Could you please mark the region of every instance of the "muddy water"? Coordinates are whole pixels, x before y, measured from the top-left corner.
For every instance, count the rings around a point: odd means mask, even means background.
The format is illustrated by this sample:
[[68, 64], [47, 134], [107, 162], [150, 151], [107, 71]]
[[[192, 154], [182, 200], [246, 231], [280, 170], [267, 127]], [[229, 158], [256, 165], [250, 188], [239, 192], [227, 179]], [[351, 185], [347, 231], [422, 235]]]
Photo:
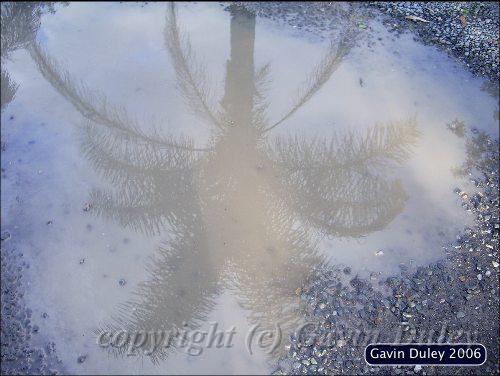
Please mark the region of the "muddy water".
[[[436, 49], [416, 44], [408, 34], [396, 38], [374, 20], [369, 31], [359, 29], [354, 21], [342, 18], [334, 34], [308, 35], [237, 10], [226, 11], [214, 4], [184, 5], [70, 4], [38, 19], [32, 15], [12, 12], [9, 27], [2, 27], [2, 41], [13, 41], [2, 52], [2, 229], [11, 232], [10, 242], [30, 260], [28, 300], [45, 339], [53, 341], [69, 373], [264, 373], [272, 370], [272, 362], [282, 353], [288, 333], [304, 322], [296, 289], [321, 265], [348, 265], [354, 273], [380, 280], [405, 268], [413, 268], [443, 257], [443, 249], [471, 219], [460, 206], [452, 189], [468, 185], [461, 168], [474, 155], [466, 148], [471, 129], [496, 135], [498, 105], [482, 84]], [[227, 337], [234, 331], [230, 345], [219, 348], [173, 346], [154, 350], [148, 357], [129, 356], [125, 350], [98, 347], [96, 337], [105, 333], [194, 329], [209, 332], [215, 325]], [[270, 353], [269, 338], [249, 351], [245, 340], [257, 323], [256, 333], [279, 326], [285, 339]]]

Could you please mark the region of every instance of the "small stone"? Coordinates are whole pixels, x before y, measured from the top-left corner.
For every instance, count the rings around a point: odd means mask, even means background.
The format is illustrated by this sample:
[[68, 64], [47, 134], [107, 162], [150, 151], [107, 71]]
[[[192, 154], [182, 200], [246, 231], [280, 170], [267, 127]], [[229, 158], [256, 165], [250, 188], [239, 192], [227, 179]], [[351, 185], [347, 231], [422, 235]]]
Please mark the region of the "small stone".
[[482, 280], [482, 274], [478, 274], [477, 277], [478, 280]]
[[48, 318], [48, 314], [45, 312], [43, 312], [41, 316], [43, 317], [41, 318]]
[[82, 355], [78, 357], [77, 360], [78, 363], [81, 364], [86, 360], [87, 356], [86, 355]]
[[83, 211], [87, 212], [88, 211], [92, 208], [92, 205], [90, 203], [86, 203], [83, 208]]
[[383, 256], [384, 254], [385, 253], [381, 250], [379, 250], [375, 252], [375, 256]]
[[465, 317], [465, 313], [463, 311], [459, 311], [456, 316], [458, 317], [456, 318], [463, 318]]
[[414, 372], [418, 372], [422, 370], [422, 366], [420, 365], [416, 365], [414, 368]]
[[122, 278], [122, 279], [119, 280], [119, 284], [120, 286], [124, 286], [126, 284], [126, 280]]
[[336, 346], [340, 348], [345, 346], [346, 345], [346, 341], [342, 339], [338, 339], [340, 340], [336, 341]]
[[493, 267], [498, 268], [498, 267], [500, 264], [498, 262], [494, 261], [492, 261], [492, 263]]
[[79, 264], [84, 264], [85, 260], [83, 257], [81, 260], [80, 258]]
[[1, 241], [5, 241], [9, 239], [11, 236], [9, 232], [8, 231], [4, 231], [1, 236]]

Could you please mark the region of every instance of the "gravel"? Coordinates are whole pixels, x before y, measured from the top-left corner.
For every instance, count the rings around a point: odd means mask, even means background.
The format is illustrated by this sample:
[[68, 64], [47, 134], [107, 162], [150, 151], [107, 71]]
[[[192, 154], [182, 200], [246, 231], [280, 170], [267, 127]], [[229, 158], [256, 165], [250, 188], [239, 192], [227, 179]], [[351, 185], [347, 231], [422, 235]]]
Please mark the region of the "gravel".
[[[42, 336], [39, 326], [35, 324], [36, 320], [32, 316], [32, 311], [25, 305], [24, 296], [26, 289], [23, 280], [23, 275], [29, 265], [24, 259], [23, 254], [18, 251], [6, 241], [2, 239], [1, 246], [1, 332], [1, 361], [0, 369], [2, 375], [33, 374], [58, 374], [62, 369], [61, 361], [57, 358], [55, 345], [52, 341], [44, 343], [43, 338], [35, 338]], [[47, 319], [48, 315], [44, 313], [41, 318]], [[39, 345], [35, 345], [35, 340]]]

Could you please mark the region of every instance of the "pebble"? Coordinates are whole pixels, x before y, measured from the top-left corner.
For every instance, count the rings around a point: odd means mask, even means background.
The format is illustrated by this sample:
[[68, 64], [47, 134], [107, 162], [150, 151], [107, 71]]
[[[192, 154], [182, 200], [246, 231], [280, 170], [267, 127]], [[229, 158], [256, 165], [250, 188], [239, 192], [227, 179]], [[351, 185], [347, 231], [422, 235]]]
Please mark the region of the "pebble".
[[9, 232], [8, 231], [4, 231], [2, 234], [0, 239], [2, 240], [0, 241], [5, 241], [9, 239], [11, 236]]

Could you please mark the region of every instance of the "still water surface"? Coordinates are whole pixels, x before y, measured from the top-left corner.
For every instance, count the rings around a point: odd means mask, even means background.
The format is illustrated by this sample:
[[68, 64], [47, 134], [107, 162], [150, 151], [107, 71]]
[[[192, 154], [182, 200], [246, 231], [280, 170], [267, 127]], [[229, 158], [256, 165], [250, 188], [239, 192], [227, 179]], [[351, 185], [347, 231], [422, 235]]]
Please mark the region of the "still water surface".
[[[13, 242], [30, 261], [28, 300], [41, 331], [53, 342], [69, 373], [267, 373], [283, 350], [288, 333], [304, 321], [297, 290], [318, 266], [348, 266], [357, 274], [380, 280], [400, 271], [400, 265], [411, 268], [443, 258], [443, 249], [471, 219], [460, 206], [453, 189], [470, 187], [460, 169], [467, 159], [468, 128], [497, 136], [498, 104], [481, 82], [436, 49], [415, 43], [410, 35], [393, 36], [375, 19], [366, 31], [344, 16], [332, 34], [310, 35], [236, 9], [225, 10], [216, 4], [72, 4], [56, 7], [56, 13], [42, 15], [39, 25], [23, 13], [1, 13], [12, 18], [7, 27], [2, 26], [2, 40], [11, 42], [2, 54], [2, 226], [11, 232]], [[208, 331], [214, 322], [224, 331], [236, 328], [232, 347], [205, 349], [196, 357], [182, 349], [160, 350], [145, 358], [100, 349], [95, 336], [104, 330], [155, 331], [185, 326]], [[248, 331], [258, 323], [262, 329], [281, 325], [284, 341], [272, 355], [255, 347], [250, 355], [244, 342]], [[81, 365], [76, 360], [79, 355], [88, 355]]]

